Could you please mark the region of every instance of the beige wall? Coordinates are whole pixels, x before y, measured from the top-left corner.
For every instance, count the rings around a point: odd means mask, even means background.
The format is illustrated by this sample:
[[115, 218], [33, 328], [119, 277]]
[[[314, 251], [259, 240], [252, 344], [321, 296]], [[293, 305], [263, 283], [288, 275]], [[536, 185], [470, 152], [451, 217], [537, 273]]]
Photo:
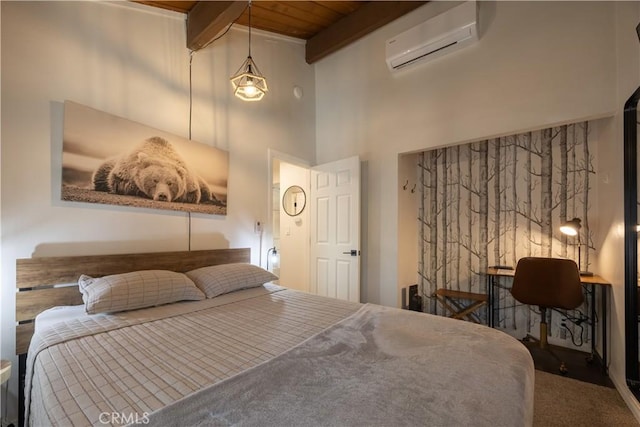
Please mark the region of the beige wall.
[[624, 280], [624, 243], [623, 178], [623, 107], [625, 102], [640, 84], [640, 44], [634, 28], [640, 21], [640, 4], [636, 2], [617, 2], [615, 6], [617, 63], [616, 116], [600, 129], [611, 144], [599, 146], [598, 157], [599, 192], [600, 196], [599, 212], [601, 220], [599, 233], [601, 250], [598, 268], [602, 275], [612, 282], [610, 328], [611, 359], [610, 374], [622, 396], [640, 421], [640, 405], [636, 399], [628, 390], [625, 383], [625, 375]]
[[[403, 225], [398, 227], [398, 242], [404, 242], [398, 245], [397, 251], [398, 267], [398, 305], [401, 305], [401, 295], [402, 289], [419, 282], [417, 275], [418, 267], [420, 240], [418, 221], [418, 210], [421, 202], [420, 187], [417, 168], [418, 160], [418, 154], [413, 153], [398, 156], [398, 224]], [[406, 294], [408, 299], [408, 288]]]
[[[301, 167], [281, 161], [280, 166], [280, 244], [280, 284], [290, 288], [309, 292], [309, 235], [310, 231], [309, 224], [309, 186], [310, 172], [308, 168]], [[292, 185], [300, 186], [305, 192], [305, 206], [298, 216], [289, 216], [282, 207], [284, 193]]]
[[[384, 44], [386, 39], [422, 21], [444, 7], [450, 7], [446, 2], [433, 2], [388, 25], [362, 40], [316, 64], [317, 122], [316, 160], [321, 163], [357, 154], [367, 163], [368, 204], [364, 207], [368, 225], [367, 266], [369, 301], [397, 306], [398, 264], [395, 249], [408, 242], [398, 242], [399, 230], [388, 224], [400, 224], [397, 204], [388, 201], [398, 200], [399, 178], [398, 154], [516, 133], [557, 124], [610, 115], [615, 111], [615, 45], [614, 4], [604, 2], [480, 2], [481, 39], [477, 44], [428, 63], [397, 73], [389, 73], [384, 60]], [[345, 77], [336, 82], [336, 74]]]
[[[617, 117], [598, 121], [598, 174], [601, 180], [597, 190], [601, 196], [598, 228], [601, 259], [594, 269], [614, 283], [610, 336], [611, 374], [617, 385], [624, 391], [624, 351], [622, 271], [622, 149], [621, 106], [638, 82], [638, 43], [633, 40], [638, 19], [637, 2], [504, 2], [480, 2], [481, 39], [476, 45], [394, 75], [386, 68], [384, 53], [385, 40], [421, 22], [441, 9], [452, 6], [447, 2], [430, 3], [318, 63], [316, 67], [317, 119], [316, 157], [319, 163], [359, 154], [366, 165], [367, 202], [363, 207], [366, 241], [363, 251], [364, 294], [367, 301], [399, 306], [400, 286], [406, 286], [412, 276], [405, 257], [412, 256], [416, 243], [414, 225], [408, 222], [405, 206], [413, 207], [402, 187], [407, 165], [401, 154], [594, 118]], [[336, 82], [336, 74], [345, 77]]]
[[[187, 138], [188, 132], [189, 98], [189, 54], [186, 48], [184, 15], [153, 11], [127, 2], [116, 5], [100, 2], [1, 2], [2, 59], [2, 160], [1, 169], [2, 219], [1, 358], [14, 360], [15, 259], [36, 256], [99, 254], [188, 249], [188, 219], [185, 213], [63, 202], [59, 196], [62, 134], [62, 102], [67, 99]], [[271, 91], [261, 103], [245, 103], [231, 96], [229, 78], [247, 56], [247, 31], [232, 29], [225, 37], [193, 56], [193, 139], [230, 152], [228, 216], [192, 215], [191, 249], [250, 247], [254, 264], [268, 248], [259, 248], [260, 237], [254, 231], [255, 220], [266, 221], [270, 190], [268, 148], [313, 162], [315, 129], [314, 69], [304, 62], [304, 44], [255, 31], [252, 48], [253, 57], [267, 77]], [[16, 418], [17, 362], [10, 382], [9, 419]], [[294, 84], [303, 88], [304, 98], [297, 101], [292, 92]]]

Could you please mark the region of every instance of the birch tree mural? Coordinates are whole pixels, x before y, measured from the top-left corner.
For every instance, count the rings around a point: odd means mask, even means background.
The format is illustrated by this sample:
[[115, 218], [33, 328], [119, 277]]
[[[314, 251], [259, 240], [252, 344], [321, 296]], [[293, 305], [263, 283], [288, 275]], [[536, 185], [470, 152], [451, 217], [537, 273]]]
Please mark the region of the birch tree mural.
[[[560, 224], [574, 217], [582, 218], [582, 270], [588, 270], [591, 262], [590, 252], [594, 250], [593, 239], [589, 218], [591, 185], [595, 172], [594, 159], [590, 149], [589, 122], [584, 122], [423, 152], [419, 157], [418, 171], [421, 197], [419, 216], [421, 258], [419, 262], [419, 280], [423, 297], [432, 303], [423, 305], [427, 311], [434, 312], [435, 300], [431, 296], [439, 287], [478, 293], [486, 293], [486, 271], [489, 266], [504, 265], [515, 267], [518, 259], [527, 256], [562, 257], [577, 260], [577, 240], [563, 235], [558, 230]], [[523, 306], [513, 300], [508, 290], [510, 283], [509, 278], [498, 281], [496, 297], [500, 315], [497, 325], [501, 328], [531, 330], [540, 322], [536, 307]], [[550, 317], [551, 334], [562, 339], [574, 337], [574, 344], [587, 344], [590, 340], [588, 328], [570, 327], [570, 335], [559, 326], [562, 316], [555, 312]], [[586, 304], [568, 315], [576, 316], [589, 310]]]

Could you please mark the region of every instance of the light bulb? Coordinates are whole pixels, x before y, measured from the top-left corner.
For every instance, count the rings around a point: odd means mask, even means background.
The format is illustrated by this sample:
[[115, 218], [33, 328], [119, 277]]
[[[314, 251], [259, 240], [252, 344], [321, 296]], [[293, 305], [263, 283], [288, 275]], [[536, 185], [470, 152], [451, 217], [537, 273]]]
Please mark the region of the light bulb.
[[256, 95], [257, 91], [256, 87], [254, 85], [252, 80], [248, 80], [247, 82], [247, 86], [245, 86], [244, 91], [244, 92], [247, 96], [251, 97]]
[[576, 236], [577, 234], [577, 230], [571, 227], [567, 226], [562, 226], [561, 228], [560, 226], [560, 231], [565, 234], [571, 236]]

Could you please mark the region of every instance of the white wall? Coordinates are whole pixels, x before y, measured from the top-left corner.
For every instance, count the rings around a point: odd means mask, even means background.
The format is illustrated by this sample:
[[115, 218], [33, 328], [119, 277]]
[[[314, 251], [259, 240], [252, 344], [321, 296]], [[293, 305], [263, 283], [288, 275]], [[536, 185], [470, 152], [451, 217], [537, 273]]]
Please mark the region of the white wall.
[[[418, 181], [418, 154], [399, 155], [398, 160], [398, 225], [398, 242], [403, 242], [397, 246], [398, 272], [398, 301], [401, 302], [401, 289], [420, 282], [417, 276], [419, 255], [420, 239], [418, 223], [418, 211], [421, 201], [419, 190], [421, 185]], [[408, 299], [408, 288], [406, 294]]]
[[[17, 362], [13, 355], [15, 351], [15, 259], [36, 256], [98, 254], [188, 249], [188, 221], [185, 213], [95, 205], [60, 201], [60, 175], [62, 136], [62, 102], [67, 99], [182, 136], [188, 136], [189, 92], [189, 54], [186, 48], [184, 15], [151, 11], [147, 7], [125, 3], [113, 4], [93, 2], [1, 2], [2, 116], [1, 213], [2, 221], [1, 358], [14, 360], [14, 373], [10, 381], [9, 418], [16, 418]], [[314, 70], [304, 62], [304, 44], [254, 32], [252, 54], [267, 79], [271, 90], [261, 103], [244, 103], [231, 95], [229, 79], [247, 56], [247, 32], [233, 29], [224, 38], [193, 56], [193, 139], [230, 152], [228, 216], [192, 215], [192, 249], [251, 247], [253, 263], [259, 262], [259, 239], [253, 230], [255, 220], [266, 221], [270, 184], [268, 176], [268, 149], [273, 149], [313, 162], [315, 130]], [[293, 85], [303, 87], [304, 99], [293, 98]]]
[[316, 64], [317, 123], [316, 160], [321, 163], [358, 154], [368, 165], [368, 203], [363, 210], [368, 217], [366, 266], [368, 301], [398, 306], [396, 248], [409, 242], [398, 242], [399, 228], [388, 225], [399, 223], [397, 204], [388, 201], [398, 199], [398, 153], [408, 152], [480, 139], [611, 114], [615, 109], [615, 49], [613, 4], [604, 2], [480, 2], [481, 40], [475, 45], [397, 74], [390, 73], [384, 61], [384, 44], [386, 39], [425, 20], [439, 9], [451, 6], [445, 2], [432, 2]]
[[[431, 2], [316, 64], [317, 122], [316, 156], [318, 164], [358, 154], [367, 165], [367, 202], [363, 209], [366, 219], [366, 244], [363, 248], [366, 301], [399, 306], [398, 287], [406, 285], [407, 277], [400, 254], [408, 252], [402, 248], [416, 244], [404, 212], [398, 211], [406, 197], [401, 191], [403, 172], [397, 154], [411, 152], [588, 119], [620, 115], [624, 100], [638, 84], [637, 45], [633, 39], [638, 21], [637, 2], [480, 2], [481, 40], [473, 46], [396, 74], [389, 73], [384, 60], [384, 41], [452, 5], [446, 2]], [[604, 136], [598, 150], [598, 175], [609, 175], [609, 184], [599, 183], [601, 259], [595, 270], [614, 283], [610, 340], [611, 376], [619, 386], [624, 387], [624, 352], [622, 268], [622, 147], [621, 118], [616, 117], [616, 126], [608, 131], [606, 123], [599, 127]], [[616, 58], [632, 52], [633, 61]]]
[[[309, 263], [310, 252], [309, 244], [310, 238], [309, 217], [309, 203], [310, 173], [309, 169], [284, 162], [280, 162], [280, 169], [280, 248], [280, 279], [279, 284], [286, 287], [307, 292], [309, 291]], [[301, 187], [305, 193], [305, 207], [297, 216], [288, 215], [282, 205], [284, 195], [288, 188], [294, 185]]]
[[598, 269], [601, 274], [613, 283], [610, 305], [611, 309], [610, 324], [611, 363], [610, 375], [621, 394], [636, 417], [640, 421], [640, 405], [637, 400], [629, 391], [625, 383], [625, 328], [624, 267], [623, 154], [623, 107], [625, 102], [640, 84], [640, 44], [634, 28], [640, 21], [640, 4], [636, 2], [619, 2], [615, 4], [617, 61], [616, 116], [601, 131], [611, 143], [599, 146], [598, 159], [599, 192], [600, 196], [599, 214], [601, 219], [598, 234], [601, 240], [601, 248]]

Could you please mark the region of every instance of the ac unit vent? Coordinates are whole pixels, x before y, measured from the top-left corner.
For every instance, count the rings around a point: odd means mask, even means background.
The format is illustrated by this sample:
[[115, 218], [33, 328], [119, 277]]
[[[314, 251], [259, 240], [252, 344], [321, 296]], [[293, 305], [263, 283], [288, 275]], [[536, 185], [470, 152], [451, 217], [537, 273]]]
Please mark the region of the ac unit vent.
[[477, 6], [475, 1], [468, 1], [428, 20], [386, 41], [386, 61], [390, 70], [396, 70], [415, 63], [436, 58], [469, 45], [478, 40], [477, 27]]

